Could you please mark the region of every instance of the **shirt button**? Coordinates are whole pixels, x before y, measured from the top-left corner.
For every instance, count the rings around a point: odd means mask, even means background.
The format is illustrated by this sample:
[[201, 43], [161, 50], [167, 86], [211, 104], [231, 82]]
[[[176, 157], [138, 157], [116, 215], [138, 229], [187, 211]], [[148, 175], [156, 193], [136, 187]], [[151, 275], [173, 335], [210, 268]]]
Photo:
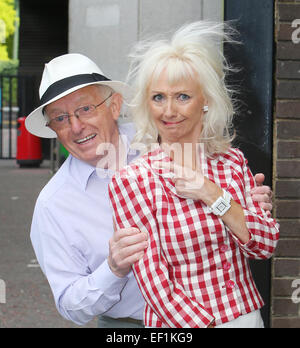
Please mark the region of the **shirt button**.
[[230, 280], [226, 282], [226, 287], [230, 289], [233, 289], [235, 286], [235, 282], [231, 280]]
[[224, 244], [223, 246], [222, 244], [220, 248], [221, 252], [226, 252], [228, 250], [228, 246]]
[[224, 266], [223, 264], [223, 268], [226, 272], [227, 271], [231, 268], [231, 264], [229, 262], [225, 262]]

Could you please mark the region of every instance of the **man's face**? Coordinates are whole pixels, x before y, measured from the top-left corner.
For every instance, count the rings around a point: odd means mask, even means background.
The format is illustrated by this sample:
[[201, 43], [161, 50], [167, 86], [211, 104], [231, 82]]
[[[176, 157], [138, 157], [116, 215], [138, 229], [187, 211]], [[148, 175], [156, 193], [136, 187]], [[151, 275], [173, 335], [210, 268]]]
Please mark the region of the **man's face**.
[[66, 125], [61, 129], [55, 128], [54, 122], [50, 122], [50, 127], [56, 132], [59, 139], [63, 146], [75, 157], [96, 167], [98, 161], [100, 160], [100, 156], [96, 154], [97, 148], [101, 143], [110, 143], [117, 146], [118, 142], [118, 128], [116, 122], [119, 116], [122, 103], [122, 98], [120, 94], [115, 93], [108, 99], [111, 104], [104, 103], [96, 108], [88, 118], [81, 119], [74, 116], [74, 111], [80, 108], [90, 105], [98, 105], [111, 94], [105, 89], [101, 90], [99, 86], [91, 85], [78, 90], [48, 105], [45, 110], [48, 117], [51, 120], [59, 116], [68, 114], [71, 115]]

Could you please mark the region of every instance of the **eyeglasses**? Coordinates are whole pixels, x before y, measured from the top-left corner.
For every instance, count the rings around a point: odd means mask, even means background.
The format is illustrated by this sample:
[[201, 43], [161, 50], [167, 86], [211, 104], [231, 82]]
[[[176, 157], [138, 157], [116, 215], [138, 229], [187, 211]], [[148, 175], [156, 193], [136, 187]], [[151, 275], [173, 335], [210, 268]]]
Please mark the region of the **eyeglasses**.
[[[50, 119], [48, 115], [45, 115], [48, 120], [46, 124], [46, 126], [50, 127], [54, 130], [60, 130], [66, 128], [70, 126], [70, 118], [72, 114], [61, 114], [59, 115], [54, 117]], [[96, 108], [97, 108], [103, 104], [111, 97], [113, 93], [111, 93], [107, 98], [97, 105], [88, 105], [81, 107], [77, 109], [73, 112], [73, 117], [74, 116], [81, 120], [87, 119], [93, 116], [94, 116]]]

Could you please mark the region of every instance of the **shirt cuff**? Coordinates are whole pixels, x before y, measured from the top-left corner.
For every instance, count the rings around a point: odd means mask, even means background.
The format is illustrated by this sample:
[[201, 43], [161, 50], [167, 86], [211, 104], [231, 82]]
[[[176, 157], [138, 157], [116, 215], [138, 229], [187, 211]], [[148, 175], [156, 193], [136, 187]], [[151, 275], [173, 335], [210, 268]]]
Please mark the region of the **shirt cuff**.
[[95, 270], [90, 278], [90, 284], [91, 290], [101, 290], [105, 294], [110, 296], [119, 295], [122, 290], [128, 281], [130, 279], [126, 276], [121, 278], [113, 274], [108, 264], [107, 260], [106, 260]]
[[233, 238], [238, 245], [244, 253], [248, 255], [250, 257], [256, 257], [259, 252], [260, 252], [259, 245], [256, 238], [255, 239], [255, 235], [253, 232], [258, 230], [261, 229], [261, 221], [259, 217], [255, 214], [244, 208], [243, 208], [245, 219], [246, 224], [249, 234], [249, 240], [245, 243], [244, 243], [237, 237], [232, 233], [231, 234]]

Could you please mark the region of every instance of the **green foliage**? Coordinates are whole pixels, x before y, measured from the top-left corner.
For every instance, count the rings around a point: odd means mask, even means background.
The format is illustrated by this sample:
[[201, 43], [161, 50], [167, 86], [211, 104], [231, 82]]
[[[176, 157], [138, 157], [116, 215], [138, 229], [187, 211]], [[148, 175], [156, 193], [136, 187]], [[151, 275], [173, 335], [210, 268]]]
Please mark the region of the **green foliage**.
[[1, 77], [0, 75], [0, 84], [1, 82], [2, 80], [2, 90], [0, 85], [0, 88], [2, 96], [2, 106], [17, 106], [18, 103], [17, 98], [17, 91], [18, 81], [17, 77]]
[[7, 49], [7, 41], [10, 36], [14, 34], [16, 27], [18, 23], [19, 19], [16, 14], [16, 11], [14, 7], [14, 0], [0, 0], [0, 60], [5, 60], [5, 61], [9, 59]]
[[[7, 106], [11, 103], [9, 102], [11, 96], [11, 102], [13, 106], [17, 105], [17, 82], [18, 82], [16, 77], [7, 77], [10, 76], [16, 76], [18, 72], [18, 61], [16, 60], [11, 60], [9, 61], [0, 61], [0, 88], [2, 88], [1, 92], [2, 94], [2, 106]], [[2, 84], [1, 86], [1, 82], [2, 80]]]
[[14, 60], [2, 61], [0, 59], [0, 74], [3, 75], [16, 75], [18, 71], [18, 60]]
[[13, 105], [17, 105], [17, 78], [7, 77], [2, 76], [13, 76], [17, 75], [18, 71], [18, 60], [9, 60], [9, 56], [7, 46], [11, 40], [14, 33], [16, 29], [19, 19], [17, 16], [16, 11], [14, 7], [14, 0], [0, 0], [0, 75], [2, 75], [0, 82], [1, 93], [2, 101], [2, 106], [10, 105], [10, 101]]

